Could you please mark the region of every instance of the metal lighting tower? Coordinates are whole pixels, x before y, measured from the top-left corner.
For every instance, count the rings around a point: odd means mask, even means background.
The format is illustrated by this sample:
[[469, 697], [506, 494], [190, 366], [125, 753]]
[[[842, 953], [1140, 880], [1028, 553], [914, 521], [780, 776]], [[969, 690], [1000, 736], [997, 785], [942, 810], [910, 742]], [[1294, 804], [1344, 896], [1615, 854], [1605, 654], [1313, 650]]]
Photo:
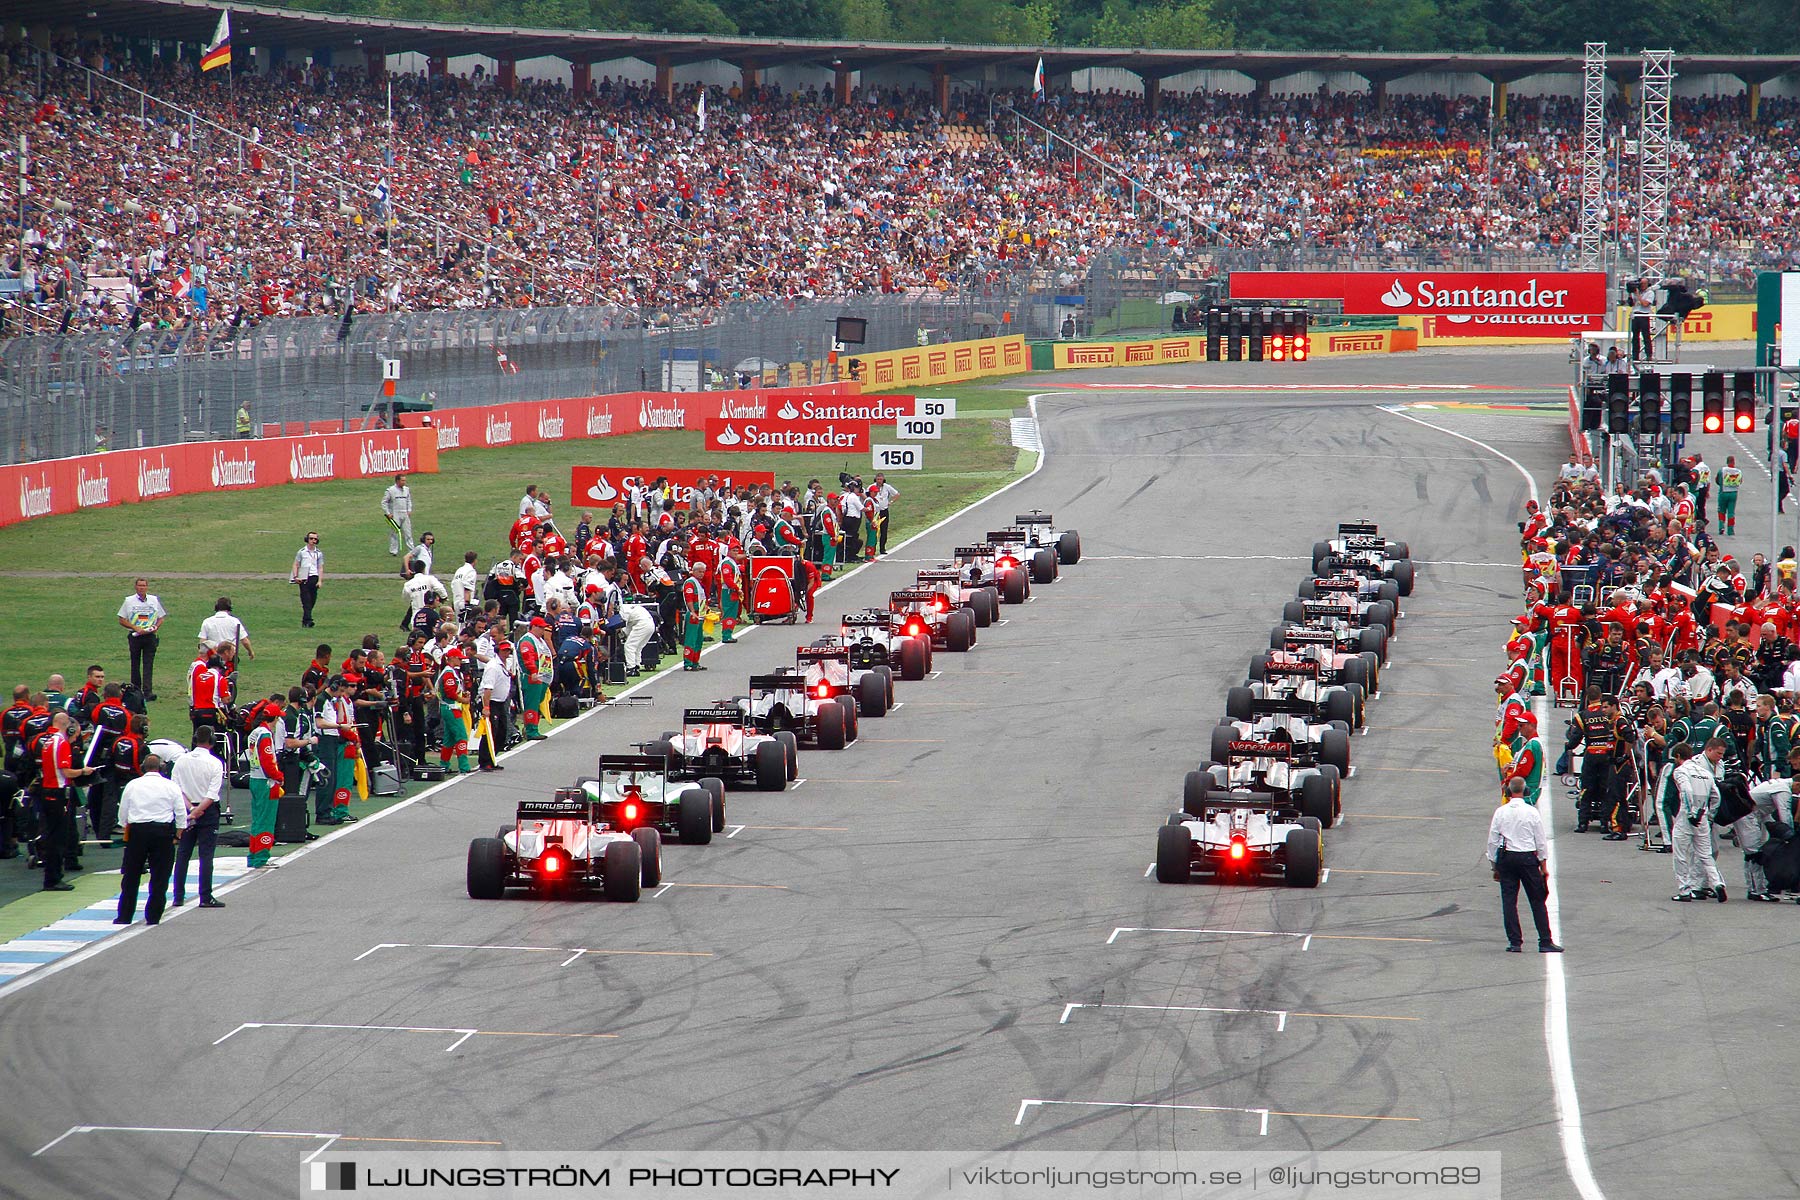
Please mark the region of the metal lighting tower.
[[1671, 50], [1643, 50], [1641, 75], [1638, 229], [1638, 275], [1650, 287], [1663, 281], [1669, 254], [1670, 141], [1670, 107], [1673, 77]]
[[1578, 249], [1578, 266], [1585, 271], [1604, 269], [1603, 246], [1606, 212], [1605, 187], [1606, 161], [1605, 133], [1606, 63], [1606, 42], [1588, 42], [1585, 46], [1581, 196], [1581, 214]]

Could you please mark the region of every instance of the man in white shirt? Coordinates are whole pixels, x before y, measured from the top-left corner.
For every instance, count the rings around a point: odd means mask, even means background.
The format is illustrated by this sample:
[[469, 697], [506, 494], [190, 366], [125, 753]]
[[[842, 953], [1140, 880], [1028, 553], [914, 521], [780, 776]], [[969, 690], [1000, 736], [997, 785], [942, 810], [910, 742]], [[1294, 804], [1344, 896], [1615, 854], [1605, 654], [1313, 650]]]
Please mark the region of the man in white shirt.
[[844, 541], [843, 557], [846, 562], [852, 562], [861, 556], [862, 536], [862, 522], [867, 505], [862, 493], [856, 486], [852, 485], [846, 488], [841, 497], [842, 532]]
[[1726, 748], [1725, 740], [1716, 737], [1708, 740], [1702, 753], [1693, 755], [1677, 767], [1673, 776], [1679, 795], [1679, 806], [1673, 824], [1673, 863], [1679, 889], [1672, 899], [1683, 903], [1713, 897], [1722, 903], [1728, 899], [1715, 859], [1711, 831], [1711, 820], [1720, 799], [1717, 778]]
[[518, 517], [522, 519], [535, 516], [537, 485], [533, 484], [527, 486], [518, 506]]
[[148, 867], [149, 885], [144, 911], [146, 924], [158, 925], [165, 907], [178, 832], [186, 829], [189, 823], [186, 804], [180, 787], [160, 774], [162, 759], [152, 754], [143, 761], [143, 774], [127, 783], [120, 794], [119, 817], [125, 836], [121, 890], [114, 924], [131, 924], [135, 913], [141, 876]]
[[413, 508], [413, 497], [405, 481], [405, 474], [394, 475], [394, 482], [384, 493], [381, 503], [382, 512], [390, 530], [390, 555], [399, 556], [403, 546], [410, 548], [414, 544], [411, 519]]
[[1525, 800], [1526, 780], [1514, 777], [1506, 785], [1506, 802], [1493, 814], [1486, 851], [1493, 866], [1493, 878], [1501, 883], [1503, 921], [1508, 940], [1507, 951], [1517, 953], [1522, 951], [1522, 932], [1517, 905], [1519, 889], [1525, 888], [1539, 940], [1539, 953], [1561, 953], [1563, 948], [1554, 941], [1547, 910], [1549, 834], [1540, 810]]
[[228, 645], [241, 652], [246, 659], [255, 659], [249, 633], [241, 621], [232, 613], [232, 603], [229, 597], [220, 597], [215, 606], [215, 611], [202, 624], [197, 637], [210, 649], [215, 650]]
[[471, 550], [465, 553], [463, 563], [452, 576], [450, 597], [454, 613], [459, 620], [466, 619], [467, 610], [480, 605], [481, 575], [476, 565], [478, 552]]
[[192, 749], [175, 760], [171, 773], [172, 782], [179, 788], [187, 808], [188, 824], [181, 834], [172, 877], [172, 908], [183, 905], [187, 867], [197, 849], [199, 855], [198, 878], [199, 908], [223, 908], [224, 904], [212, 896], [213, 863], [221, 817], [220, 808], [224, 766], [212, 751], [213, 728], [203, 725], [195, 730]]
[[510, 739], [511, 700], [515, 684], [512, 675], [512, 643], [500, 640], [495, 646], [495, 655], [482, 669], [478, 700], [481, 714], [489, 731], [488, 736], [481, 739], [479, 754], [480, 770], [496, 771], [505, 769], [494, 760], [498, 753], [504, 750]]
[[431, 531], [427, 531], [422, 534], [420, 542], [411, 548], [410, 559], [415, 562], [421, 564], [417, 569], [429, 575], [434, 569], [434, 554], [435, 536]]
[[892, 505], [901, 493], [886, 481], [884, 473], [877, 473], [869, 490], [869, 506], [875, 522], [878, 526], [878, 539], [870, 539], [871, 546], [881, 554], [886, 554]]
[[167, 615], [157, 596], [148, 593], [148, 579], [137, 578], [134, 592], [126, 597], [118, 612], [119, 624], [127, 630], [131, 684], [141, 692], [146, 701], [157, 700], [153, 686], [153, 670], [160, 626]]
[[434, 576], [423, 570], [416, 570], [413, 574], [405, 580], [402, 586], [403, 594], [409, 606], [409, 613], [415, 615], [427, 604], [427, 597], [448, 595], [448, 589]]
[[313, 612], [316, 605], [323, 569], [323, 553], [320, 547], [320, 535], [315, 531], [309, 531], [305, 534], [302, 547], [297, 551], [291, 573], [290, 582], [298, 586], [302, 610], [302, 628], [314, 627]]

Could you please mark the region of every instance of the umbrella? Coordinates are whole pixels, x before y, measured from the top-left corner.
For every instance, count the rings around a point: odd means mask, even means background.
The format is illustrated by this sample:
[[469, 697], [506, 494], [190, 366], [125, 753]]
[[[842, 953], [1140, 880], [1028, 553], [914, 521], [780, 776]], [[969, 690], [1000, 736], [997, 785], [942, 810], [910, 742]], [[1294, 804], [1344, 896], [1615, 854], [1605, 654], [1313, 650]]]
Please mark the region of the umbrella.
[[1193, 301], [1193, 295], [1177, 290], [1164, 293], [1158, 302], [1164, 305], [1187, 303]]
[[733, 368], [734, 372], [754, 374], [769, 370], [778, 369], [780, 364], [767, 358], [753, 356], [740, 361]]

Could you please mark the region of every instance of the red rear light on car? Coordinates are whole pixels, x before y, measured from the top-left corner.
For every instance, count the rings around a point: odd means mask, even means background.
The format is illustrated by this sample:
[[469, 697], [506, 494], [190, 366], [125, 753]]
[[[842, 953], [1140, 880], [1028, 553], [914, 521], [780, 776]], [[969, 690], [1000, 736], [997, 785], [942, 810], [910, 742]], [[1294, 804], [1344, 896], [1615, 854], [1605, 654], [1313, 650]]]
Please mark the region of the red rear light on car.
[[996, 569], [1015, 569], [1018, 565], [1016, 560], [1010, 557], [1003, 557], [996, 560]]
[[815, 692], [816, 696], [820, 698], [825, 698], [831, 696], [831, 685], [826, 682], [821, 682], [816, 685]]
[[941, 595], [937, 595], [931, 602], [934, 608], [941, 612], [946, 611], [949, 606], [947, 598]]
[[1230, 843], [1228, 853], [1231, 860], [1235, 862], [1244, 860], [1247, 854], [1247, 844], [1243, 836], [1233, 836]]
[[628, 801], [622, 805], [621, 812], [622, 819], [628, 823], [637, 820], [639, 813], [638, 804]]
[[551, 848], [542, 855], [539, 861], [539, 871], [546, 878], [558, 878], [566, 874], [568, 863], [566, 852], [556, 848]]
[[922, 636], [924, 632], [924, 628], [923, 623], [916, 618], [907, 622], [906, 631], [910, 636]]

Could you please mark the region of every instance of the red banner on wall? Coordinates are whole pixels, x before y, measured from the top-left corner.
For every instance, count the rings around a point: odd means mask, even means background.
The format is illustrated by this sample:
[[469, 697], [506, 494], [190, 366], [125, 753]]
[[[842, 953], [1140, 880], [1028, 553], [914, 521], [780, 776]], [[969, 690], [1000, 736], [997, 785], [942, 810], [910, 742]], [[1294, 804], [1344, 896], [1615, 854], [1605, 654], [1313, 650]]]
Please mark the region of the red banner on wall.
[[1487, 337], [1568, 339], [1599, 326], [1601, 318], [1584, 315], [1527, 317], [1513, 315], [1483, 316], [1429, 316], [1422, 318], [1420, 333], [1425, 338], [1483, 338]]
[[571, 504], [577, 508], [594, 505], [607, 507], [624, 501], [628, 490], [637, 483], [666, 478], [673, 489], [678, 506], [689, 507], [695, 489], [707, 478], [717, 478], [719, 490], [729, 493], [745, 486], [774, 486], [774, 472], [733, 470], [728, 472], [662, 468], [575, 466], [571, 468]]
[[869, 422], [865, 420], [773, 420], [752, 421], [729, 418], [709, 418], [705, 424], [705, 448], [709, 451], [797, 452], [806, 453], [845, 453], [869, 450]]
[[1233, 272], [1229, 280], [1232, 299], [1296, 300], [1333, 299], [1341, 301], [1346, 314], [1405, 314], [1528, 317], [1538, 316], [1593, 317], [1608, 310], [1606, 276], [1600, 272]]

